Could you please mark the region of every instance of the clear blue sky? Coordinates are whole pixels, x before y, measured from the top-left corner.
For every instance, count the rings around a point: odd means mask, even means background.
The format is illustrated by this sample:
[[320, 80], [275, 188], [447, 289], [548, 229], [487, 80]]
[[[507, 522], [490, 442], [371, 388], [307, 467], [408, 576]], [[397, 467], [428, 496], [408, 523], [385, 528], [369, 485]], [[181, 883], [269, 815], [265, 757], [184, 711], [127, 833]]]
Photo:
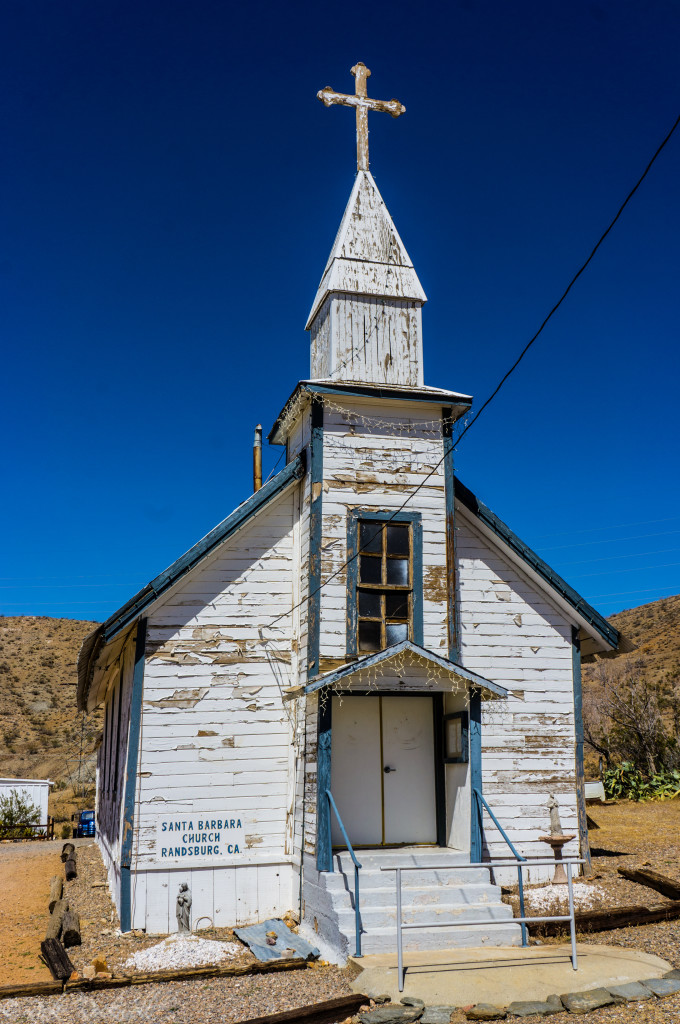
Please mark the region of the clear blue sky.
[[[317, 3], [237, 4], [207, 0], [8, 0], [0, 29], [0, 336], [3, 344], [1, 612], [103, 619], [232, 510], [251, 491], [251, 439], [257, 421], [268, 429], [296, 381], [309, 375], [306, 316], [354, 179], [353, 112], [323, 107], [314, 96], [321, 86], [352, 91], [351, 65], [361, 59], [371, 68], [370, 95], [405, 103], [405, 117], [371, 117], [371, 168], [430, 299], [424, 313], [426, 383], [472, 393], [480, 405], [565, 287], [680, 111], [677, 58], [680, 20], [678, 0], [383, 2], [342, 7]], [[680, 170], [679, 129], [597, 257], [512, 380], [462, 442], [456, 466], [463, 481], [605, 614], [680, 591], [680, 524], [677, 426]], [[266, 472], [280, 454], [265, 449]]]

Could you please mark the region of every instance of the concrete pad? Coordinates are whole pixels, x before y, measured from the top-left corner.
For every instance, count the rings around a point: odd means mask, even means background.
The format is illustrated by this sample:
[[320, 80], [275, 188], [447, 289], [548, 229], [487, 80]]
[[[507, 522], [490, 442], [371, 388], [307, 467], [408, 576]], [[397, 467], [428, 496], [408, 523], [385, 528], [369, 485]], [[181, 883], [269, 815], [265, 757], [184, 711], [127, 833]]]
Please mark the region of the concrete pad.
[[404, 994], [419, 997], [428, 1005], [467, 1006], [478, 1003], [488, 1003], [506, 1007], [515, 1000], [544, 1000], [555, 992], [575, 992], [662, 977], [672, 968], [666, 961], [641, 951], [619, 947], [578, 944], [578, 971], [572, 969], [569, 944], [527, 947], [495, 947], [404, 953], [404, 962], [407, 967], [404, 992], [399, 994], [396, 953], [371, 955], [351, 960], [362, 970], [352, 984], [353, 990], [369, 995], [387, 993], [397, 1004]]

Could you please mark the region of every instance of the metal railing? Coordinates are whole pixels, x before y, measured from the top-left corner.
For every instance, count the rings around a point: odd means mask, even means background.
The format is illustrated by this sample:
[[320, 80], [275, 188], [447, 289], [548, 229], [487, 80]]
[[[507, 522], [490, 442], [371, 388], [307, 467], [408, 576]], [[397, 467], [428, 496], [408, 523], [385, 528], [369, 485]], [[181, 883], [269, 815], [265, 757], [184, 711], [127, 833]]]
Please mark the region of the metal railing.
[[[526, 861], [526, 858], [519, 854], [512, 843], [479, 789], [473, 788], [472, 793], [477, 802], [477, 808], [480, 820], [480, 831], [483, 823], [483, 817], [482, 808], [486, 809], [488, 813], [502, 837], [510, 849], [517, 863], [518, 884], [520, 911], [520, 918], [524, 918], [525, 912], [524, 895], [522, 871], [520, 864]], [[521, 927], [522, 943], [523, 948], [528, 946], [528, 941], [526, 925], [522, 923]]]
[[[381, 871], [396, 871], [396, 879], [398, 979], [399, 991], [403, 992], [405, 972], [403, 961], [403, 938], [402, 933], [404, 929], [485, 926], [496, 923], [504, 923], [503, 919], [466, 920], [445, 922], [437, 921], [429, 921], [422, 923], [403, 923], [402, 918], [402, 906], [401, 875], [402, 871], [455, 871], [471, 869], [513, 867], [517, 865], [519, 870], [526, 866], [554, 866], [555, 862], [554, 859], [523, 859], [519, 861], [489, 861], [469, 864], [455, 865], [450, 864], [438, 866], [429, 864], [416, 866], [408, 865], [397, 867], [381, 867]], [[573, 970], [577, 971], [577, 956], [573, 890], [572, 865], [585, 863], [581, 858], [569, 858], [562, 861], [566, 869], [568, 892], [569, 914], [560, 916], [526, 917], [523, 911], [521, 917], [512, 919], [513, 922], [523, 925], [541, 922], [569, 922], [571, 941], [571, 959]]]
[[[360, 892], [359, 883], [359, 872], [361, 865], [357, 859], [331, 792], [328, 788], [325, 792], [329, 802], [329, 805], [335, 815], [352, 861], [354, 865], [354, 880], [355, 884], [354, 893], [355, 927], [355, 952], [354, 956], [358, 958], [362, 957], [361, 946]], [[333, 871], [333, 860], [331, 855], [331, 871]]]

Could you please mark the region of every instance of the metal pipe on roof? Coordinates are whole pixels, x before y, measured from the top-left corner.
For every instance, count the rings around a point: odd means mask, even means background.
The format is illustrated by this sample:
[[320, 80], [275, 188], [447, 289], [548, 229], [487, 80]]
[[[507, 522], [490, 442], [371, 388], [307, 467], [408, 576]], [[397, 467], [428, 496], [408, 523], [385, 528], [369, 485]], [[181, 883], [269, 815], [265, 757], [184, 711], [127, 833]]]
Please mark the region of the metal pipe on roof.
[[253, 447], [253, 488], [254, 492], [258, 491], [262, 486], [262, 427], [259, 423], [255, 429]]

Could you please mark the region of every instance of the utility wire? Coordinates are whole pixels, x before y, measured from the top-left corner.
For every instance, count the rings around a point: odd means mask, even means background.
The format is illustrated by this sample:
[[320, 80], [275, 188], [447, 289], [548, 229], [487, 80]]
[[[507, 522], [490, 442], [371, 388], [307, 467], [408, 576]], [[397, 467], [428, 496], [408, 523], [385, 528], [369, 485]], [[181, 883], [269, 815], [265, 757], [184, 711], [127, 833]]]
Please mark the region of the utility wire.
[[[640, 176], [619, 207], [614, 217], [596, 242], [587, 258], [572, 277], [564, 291], [525, 346], [518, 357], [490, 395], [455, 440], [456, 448], [474, 424], [497, 395], [505, 383], [517, 368], [529, 350], [541, 334], [548, 323], [563, 303], [574, 285], [590, 264], [598, 250], [617, 222], [628, 204], [641, 185], [658, 157], [670, 139], [680, 123], [680, 114], [659, 145]], [[402, 505], [386, 519], [373, 537], [351, 557], [347, 560], [313, 591], [288, 611], [279, 614], [268, 624], [271, 626], [282, 618], [291, 614], [307, 600], [316, 595], [366, 549], [385, 526], [393, 521], [396, 517], [435, 474], [447, 458], [448, 453], [446, 450], [441, 459], [406, 498]]]

